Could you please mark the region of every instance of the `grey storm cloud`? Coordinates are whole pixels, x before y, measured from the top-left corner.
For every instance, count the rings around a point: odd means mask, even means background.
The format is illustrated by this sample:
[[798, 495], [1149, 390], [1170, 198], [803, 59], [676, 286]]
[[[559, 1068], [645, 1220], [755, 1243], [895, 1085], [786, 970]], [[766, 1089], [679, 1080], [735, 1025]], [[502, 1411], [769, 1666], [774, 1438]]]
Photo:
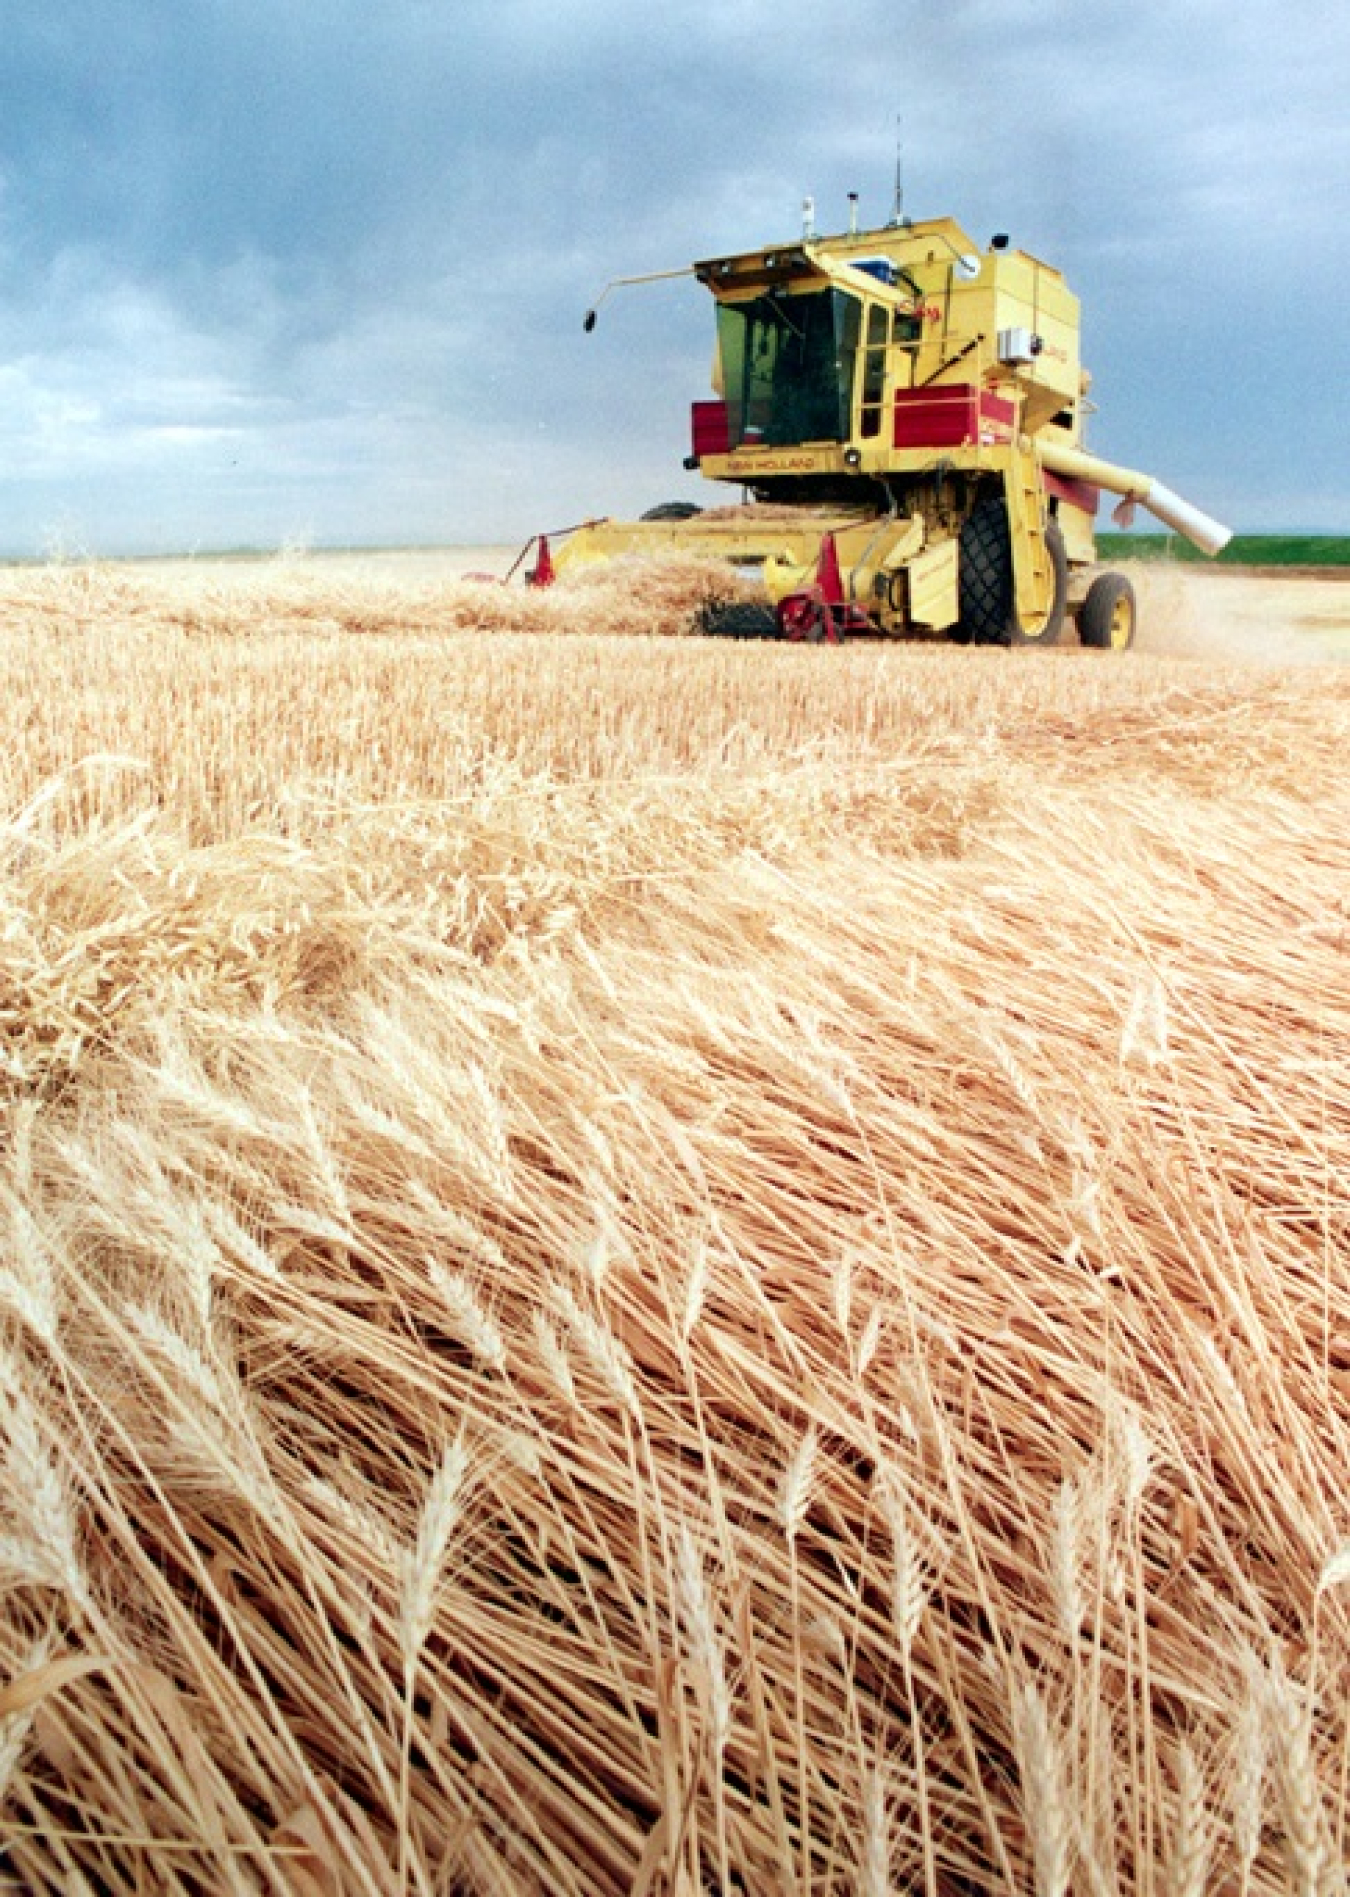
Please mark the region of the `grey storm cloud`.
[[542, 0], [121, 0], [60, 0], [6, 26], [0, 118], [0, 549], [29, 553], [56, 539], [103, 549], [253, 543], [500, 538], [695, 491], [681, 469], [688, 402], [705, 393], [712, 330], [698, 289], [680, 281], [612, 300], [596, 336], [582, 338], [579, 316], [610, 275], [665, 267], [790, 233], [808, 191], [824, 224], [842, 224], [851, 188], [873, 222], [890, 216], [899, 118], [908, 211], [955, 214], [981, 241], [998, 228], [1062, 267], [1081, 296], [1102, 451], [1149, 468], [1241, 526], [1350, 528], [1350, 475], [1340, 443], [1348, 264], [1339, 226], [1350, 177], [1343, 84], [1350, 71], [1350, 21], [1291, 22], [1273, 0], [1083, 6], [1060, 0], [847, 0], [828, 10], [801, 0], [676, 0], [656, 10], [601, 0], [565, 11]]

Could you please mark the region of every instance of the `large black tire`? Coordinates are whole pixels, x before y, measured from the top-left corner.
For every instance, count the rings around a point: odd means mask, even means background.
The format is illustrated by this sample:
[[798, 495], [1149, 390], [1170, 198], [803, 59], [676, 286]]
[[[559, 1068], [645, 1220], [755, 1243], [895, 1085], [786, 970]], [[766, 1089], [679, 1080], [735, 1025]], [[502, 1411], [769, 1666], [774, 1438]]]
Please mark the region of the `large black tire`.
[[751, 601], [721, 602], [711, 601], [701, 609], [698, 619], [699, 629], [707, 635], [739, 639], [777, 639], [782, 637], [775, 608], [767, 602]]
[[1012, 555], [1006, 507], [1002, 498], [980, 502], [961, 529], [959, 548], [959, 620], [956, 636], [960, 642], [1009, 646], [1013, 640], [1014, 604]]
[[1079, 638], [1082, 645], [1091, 649], [1125, 651], [1133, 645], [1137, 622], [1137, 606], [1133, 587], [1125, 575], [1106, 573], [1096, 577], [1089, 589], [1078, 617]]
[[1017, 645], [1052, 646], [1059, 642], [1065, 621], [1068, 580], [1068, 560], [1061, 532], [1053, 518], [1047, 524], [1045, 537], [1053, 574], [1052, 606], [1042, 629], [1035, 633], [1023, 633], [1016, 616], [1012, 549], [1005, 501], [991, 498], [976, 507], [961, 531], [959, 555], [959, 624], [953, 636], [960, 642], [1008, 646]]
[[640, 517], [641, 521], [654, 522], [687, 520], [700, 514], [703, 510], [696, 503], [681, 501], [671, 501], [654, 506], [643, 513]]

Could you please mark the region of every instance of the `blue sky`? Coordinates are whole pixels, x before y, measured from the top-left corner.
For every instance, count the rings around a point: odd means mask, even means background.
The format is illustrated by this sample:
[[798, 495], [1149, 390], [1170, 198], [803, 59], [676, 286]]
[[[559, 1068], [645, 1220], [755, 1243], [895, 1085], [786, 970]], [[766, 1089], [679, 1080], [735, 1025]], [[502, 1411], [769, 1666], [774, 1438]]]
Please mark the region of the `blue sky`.
[[823, 228], [844, 226], [850, 189], [871, 223], [891, 215], [897, 113], [903, 116], [907, 212], [955, 215], [981, 243], [997, 229], [1061, 267], [1084, 302], [1084, 357], [1094, 373], [1096, 451], [1144, 469], [1240, 529], [1350, 531], [1350, 244], [1350, 12], [1311, 19], [1266, 0], [1069, 4], [1067, 0], [653, 0], [494, 0], [51, 0], [7, 20], [0, 99], [0, 552], [30, 553], [517, 539], [600, 512], [626, 513], [700, 489], [682, 470], [689, 401], [706, 395], [712, 331], [705, 293], [686, 280], [613, 298], [590, 338], [579, 319], [607, 279], [794, 234], [808, 192]]

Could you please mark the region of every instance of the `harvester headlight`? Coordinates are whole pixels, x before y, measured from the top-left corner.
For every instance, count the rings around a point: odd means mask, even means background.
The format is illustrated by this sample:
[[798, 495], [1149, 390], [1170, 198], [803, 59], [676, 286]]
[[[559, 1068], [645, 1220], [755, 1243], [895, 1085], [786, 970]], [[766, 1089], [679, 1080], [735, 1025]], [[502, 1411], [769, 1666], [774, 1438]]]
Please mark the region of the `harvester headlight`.
[[862, 458], [861, 452], [854, 446], [846, 450], [843, 458], [846, 466], [853, 470], [857, 470], [861, 466]]

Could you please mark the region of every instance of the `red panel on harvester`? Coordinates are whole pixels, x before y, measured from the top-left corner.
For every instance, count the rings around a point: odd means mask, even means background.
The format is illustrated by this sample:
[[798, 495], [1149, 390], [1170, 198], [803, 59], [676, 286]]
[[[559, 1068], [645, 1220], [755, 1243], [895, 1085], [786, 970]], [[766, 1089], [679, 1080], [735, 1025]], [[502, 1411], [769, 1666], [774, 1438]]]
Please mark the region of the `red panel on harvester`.
[[692, 446], [695, 457], [701, 459], [705, 456], [726, 454], [730, 448], [730, 429], [727, 405], [721, 401], [697, 401], [692, 404]]
[[980, 397], [979, 410], [985, 436], [992, 432], [997, 440], [1009, 438], [1015, 426], [1017, 412], [1015, 402], [1005, 397], [1000, 396], [989, 390], [985, 390]]
[[953, 384], [895, 391], [894, 445], [898, 448], [950, 447], [1009, 440], [1016, 419], [1015, 403], [969, 384]]
[[1095, 515], [1100, 501], [1100, 489], [1078, 479], [1069, 479], [1048, 471], [1043, 475], [1046, 492], [1078, 508], [1091, 516]]
[[978, 419], [977, 391], [972, 385], [962, 384], [931, 388], [898, 390], [895, 399], [895, 447], [900, 448], [958, 446], [977, 439]]

